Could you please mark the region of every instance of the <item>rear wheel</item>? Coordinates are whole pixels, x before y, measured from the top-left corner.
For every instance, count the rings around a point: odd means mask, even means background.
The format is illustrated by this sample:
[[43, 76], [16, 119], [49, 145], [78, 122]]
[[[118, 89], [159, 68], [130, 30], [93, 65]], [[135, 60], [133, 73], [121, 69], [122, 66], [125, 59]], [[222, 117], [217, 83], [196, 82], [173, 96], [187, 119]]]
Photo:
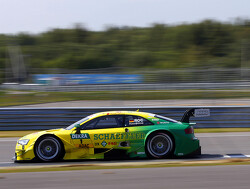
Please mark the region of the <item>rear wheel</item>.
[[46, 136], [42, 138], [41, 138], [37, 143], [35, 147], [35, 153], [37, 158], [43, 161], [54, 161], [59, 160], [62, 156], [62, 146], [60, 142], [55, 137], [51, 136]]
[[174, 146], [172, 138], [168, 135], [164, 133], [157, 133], [152, 135], [147, 139], [146, 146], [146, 151], [149, 157], [154, 158], [159, 158], [157, 159], [163, 158], [167, 158], [171, 156], [173, 151]]

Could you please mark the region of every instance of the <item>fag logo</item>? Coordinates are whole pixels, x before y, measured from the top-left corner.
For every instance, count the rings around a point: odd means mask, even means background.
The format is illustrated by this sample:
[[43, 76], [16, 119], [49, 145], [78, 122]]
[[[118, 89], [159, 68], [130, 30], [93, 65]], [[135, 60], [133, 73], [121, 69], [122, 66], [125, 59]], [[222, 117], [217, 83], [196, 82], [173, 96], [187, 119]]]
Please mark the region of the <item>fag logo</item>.
[[71, 138], [74, 139], [90, 139], [90, 137], [88, 133], [83, 133], [81, 134], [71, 134]]

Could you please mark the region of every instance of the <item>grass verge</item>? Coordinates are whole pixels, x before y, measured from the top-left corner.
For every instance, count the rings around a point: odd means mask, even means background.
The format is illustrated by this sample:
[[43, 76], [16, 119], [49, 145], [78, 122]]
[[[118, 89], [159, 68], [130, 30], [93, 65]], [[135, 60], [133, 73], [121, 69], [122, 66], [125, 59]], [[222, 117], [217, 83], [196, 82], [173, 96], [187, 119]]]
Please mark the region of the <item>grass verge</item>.
[[29, 130], [27, 131], [0, 131], [0, 138], [13, 137], [21, 137], [28, 134], [36, 132], [38, 132], [38, 130]]
[[38, 172], [59, 171], [64, 171], [85, 170], [107, 169], [118, 169], [139, 168], [147, 168], [168, 167], [174, 167], [195, 166], [209, 166], [230, 165], [250, 165], [250, 159], [225, 159], [221, 160], [213, 160], [187, 161], [183, 161], [173, 162], [173, 161], [157, 163], [147, 162], [122, 163], [90, 164], [77, 164], [67, 165], [39, 166], [29, 167], [31, 166], [17, 167], [1, 167], [0, 169], [0, 173], [8, 173], [29, 172]]
[[23, 105], [43, 103], [56, 102], [68, 101], [81, 100], [157, 100], [186, 99], [212, 99], [235, 98], [249, 98], [250, 94], [250, 90], [159, 90], [155, 91], [103, 91], [69, 92], [42, 92], [18, 93], [18, 91], [5, 91], [0, 93], [0, 107], [8, 106]]

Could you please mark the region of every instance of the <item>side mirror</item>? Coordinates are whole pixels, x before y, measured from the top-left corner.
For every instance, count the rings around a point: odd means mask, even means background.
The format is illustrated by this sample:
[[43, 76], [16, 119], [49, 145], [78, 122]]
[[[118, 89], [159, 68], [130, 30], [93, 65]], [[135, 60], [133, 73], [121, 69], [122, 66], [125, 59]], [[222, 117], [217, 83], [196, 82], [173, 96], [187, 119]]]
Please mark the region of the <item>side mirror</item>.
[[81, 126], [80, 124], [76, 124], [75, 126], [76, 130], [75, 128], [76, 131], [76, 134], [80, 134]]

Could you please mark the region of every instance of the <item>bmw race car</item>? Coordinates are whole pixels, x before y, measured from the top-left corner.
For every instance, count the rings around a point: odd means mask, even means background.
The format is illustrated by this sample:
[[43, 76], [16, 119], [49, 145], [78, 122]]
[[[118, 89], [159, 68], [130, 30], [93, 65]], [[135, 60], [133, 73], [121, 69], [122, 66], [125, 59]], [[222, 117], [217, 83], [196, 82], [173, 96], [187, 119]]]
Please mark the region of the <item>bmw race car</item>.
[[95, 159], [118, 158], [142, 158], [146, 157], [153, 158], [165, 158], [183, 156], [201, 153], [201, 148], [198, 140], [195, 136], [193, 127], [194, 123], [189, 123], [190, 116], [197, 116], [202, 117], [210, 115], [209, 109], [191, 109], [186, 111], [180, 122], [160, 115], [149, 113], [134, 111], [119, 111], [101, 112], [88, 116], [65, 128], [43, 131], [27, 135], [21, 138], [17, 142], [15, 152], [15, 161], [33, 160], [46, 161], [72, 160], [81, 159]]

